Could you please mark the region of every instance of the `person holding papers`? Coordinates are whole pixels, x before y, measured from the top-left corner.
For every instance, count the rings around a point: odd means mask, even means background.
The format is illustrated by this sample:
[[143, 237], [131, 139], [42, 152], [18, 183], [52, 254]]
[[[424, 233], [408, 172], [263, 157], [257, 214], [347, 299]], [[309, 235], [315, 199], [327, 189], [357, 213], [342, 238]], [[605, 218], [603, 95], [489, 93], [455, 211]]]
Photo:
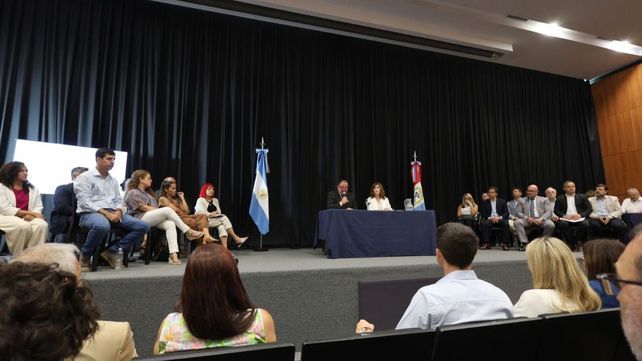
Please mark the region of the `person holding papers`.
[[[592, 208], [590, 203], [585, 195], [576, 193], [576, 187], [574, 182], [570, 181], [566, 181], [563, 185], [563, 189], [565, 194], [558, 196], [555, 203], [554, 212], [559, 218], [557, 224], [568, 245], [574, 251], [579, 251], [581, 244], [586, 241], [589, 227], [589, 223], [587, 219], [592, 212]], [[575, 234], [572, 230], [576, 230]]]
[[376, 182], [372, 185], [370, 194], [372, 195], [366, 200], [367, 210], [392, 211], [392, 209], [388, 199], [385, 194], [385, 191], [382, 184], [380, 182]]
[[241, 237], [236, 234], [230, 221], [227, 216], [223, 214], [217, 198], [215, 198], [215, 192], [214, 185], [210, 183], [205, 183], [201, 188], [195, 207], [195, 214], [204, 214], [208, 216], [208, 225], [212, 228], [217, 228], [219, 237], [223, 246], [227, 248], [228, 235], [232, 237], [237, 248], [239, 248], [247, 241], [248, 237]]

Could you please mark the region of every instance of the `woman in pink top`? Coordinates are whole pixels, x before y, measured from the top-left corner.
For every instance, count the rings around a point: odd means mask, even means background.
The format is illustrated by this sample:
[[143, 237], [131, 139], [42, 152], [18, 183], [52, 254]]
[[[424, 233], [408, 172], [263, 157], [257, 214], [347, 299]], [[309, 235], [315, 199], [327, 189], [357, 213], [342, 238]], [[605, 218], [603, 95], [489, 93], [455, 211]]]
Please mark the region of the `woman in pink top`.
[[188, 260], [182, 284], [182, 291], [175, 312], [170, 314], [162, 321], [154, 349], [154, 354], [187, 350], [257, 344], [276, 341], [275, 327], [272, 317], [269, 312], [252, 304], [246, 292], [239, 274], [234, 257], [227, 249], [220, 245], [213, 243], [200, 246], [192, 254]]

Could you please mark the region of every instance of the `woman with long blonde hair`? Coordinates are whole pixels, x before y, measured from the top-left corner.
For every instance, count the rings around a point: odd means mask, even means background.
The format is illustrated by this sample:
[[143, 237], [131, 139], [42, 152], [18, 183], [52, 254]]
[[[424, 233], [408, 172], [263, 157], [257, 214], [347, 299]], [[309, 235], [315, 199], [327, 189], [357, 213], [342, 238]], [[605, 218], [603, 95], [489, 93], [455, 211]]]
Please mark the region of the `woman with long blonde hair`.
[[457, 208], [457, 215], [459, 222], [464, 224], [474, 229], [475, 225], [478, 215], [479, 207], [475, 202], [473, 196], [469, 193], [464, 193], [460, 204]]
[[587, 279], [567, 245], [562, 241], [553, 237], [540, 237], [528, 244], [526, 251], [528, 266], [532, 276], [533, 284], [533, 289], [524, 292], [514, 307], [514, 317], [536, 317], [541, 314], [567, 312], [571, 313], [598, 310], [601, 306], [601, 300], [595, 291], [590, 287]]

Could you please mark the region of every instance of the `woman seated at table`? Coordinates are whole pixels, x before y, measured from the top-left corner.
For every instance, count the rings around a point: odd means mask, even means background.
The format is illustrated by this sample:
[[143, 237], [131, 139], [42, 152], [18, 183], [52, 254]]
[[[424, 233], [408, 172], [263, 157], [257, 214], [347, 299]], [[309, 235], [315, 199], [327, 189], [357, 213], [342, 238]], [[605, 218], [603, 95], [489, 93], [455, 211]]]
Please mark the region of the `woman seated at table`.
[[[597, 280], [597, 274], [604, 273], [611, 274], [615, 273], [615, 263], [623, 252], [625, 247], [622, 243], [617, 240], [609, 239], [596, 239], [585, 243], [582, 247], [584, 258], [584, 268], [590, 285], [593, 289], [601, 298], [603, 308], [614, 308], [619, 307], [619, 302], [616, 297], [619, 293], [619, 289], [615, 283], [607, 280]], [[605, 289], [610, 287], [610, 290]]]
[[273, 318], [268, 311], [260, 308], [251, 303], [237, 269], [234, 257], [227, 249], [215, 243], [200, 246], [189, 257], [182, 282], [182, 291], [176, 306], [176, 312], [168, 314], [161, 323], [154, 349], [154, 354], [162, 354], [170, 352], [220, 347], [238, 346], [276, 342], [276, 336]]
[[145, 222], [149, 225], [164, 230], [168, 245], [170, 256], [167, 263], [174, 265], [180, 265], [181, 261], [178, 257], [178, 245], [176, 228], [178, 227], [188, 240], [193, 240], [198, 239], [204, 236], [203, 232], [194, 230], [184, 223], [172, 208], [167, 207], [163, 208], [159, 208], [152, 189], [152, 178], [150, 172], [140, 169], [132, 173], [130, 182], [127, 184], [128, 189], [125, 194], [124, 199], [128, 209], [127, 213]]
[[366, 200], [367, 210], [392, 211], [392, 209], [388, 199], [385, 194], [385, 191], [382, 184], [380, 182], [376, 182], [372, 185], [370, 194], [372, 195]]
[[601, 308], [601, 300], [597, 293], [590, 287], [587, 279], [567, 245], [562, 241], [553, 237], [541, 237], [530, 242], [526, 248], [528, 267], [531, 273], [533, 282], [533, 289], [523, 292], [519, 300], [514, 306], [514, 317], [536, 317], [543, 314], [566, 312], [571, 313], [593, 311]]
[[462, 197], [462, 201], [460, 205], [458, 205], [457, 211], [457, 215], [459, 222], [464, 224], [469, 227], [474, 229], [476, 220], [478, 216], [478, 206], [470, 193], [465, 193]]
[[204, 235], [202, 242], [203, 244], [215, 241], [215, 239], [210, 235], [207, 216], [203, 214], [189, 214], [189, 208], [182, 192], [177, 192], [176, 182], [172, 181], [163, 181], [161, 185], [161, 196], [158, 201], [159, 207], [168, 207], [174, 210], [184, 223], [188, 225], [191, 229], [203, 231]]
[[236, 234], [228, 217], [223, 214], [217, 198], [215, 198], [215, 192], [213, 184], [209, 183], [205, 183], [201, 188], [201, 190], [195, 206], [195, 214], [205, 214], [208, 218], [208, 223], [209, 227], [215, 227], [218, 229], [219, 237], [223, 246], [227, 248], [228, 235], [232, 237], [238, 249], [240, 247], [246, 242], [249, 237], [241, 237]]

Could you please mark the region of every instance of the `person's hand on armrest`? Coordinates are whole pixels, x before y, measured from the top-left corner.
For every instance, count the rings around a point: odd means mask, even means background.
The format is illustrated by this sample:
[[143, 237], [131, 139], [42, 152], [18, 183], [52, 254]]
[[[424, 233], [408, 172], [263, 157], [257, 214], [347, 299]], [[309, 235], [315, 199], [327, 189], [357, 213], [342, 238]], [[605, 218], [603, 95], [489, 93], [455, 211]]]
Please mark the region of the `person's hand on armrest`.
[[373, 332], [375, 328], [374, 324], [372, 324], [367, 321], [363, 319], [361, 319], [356, 325], [355, 329], [355, 333], [359, 334]]

